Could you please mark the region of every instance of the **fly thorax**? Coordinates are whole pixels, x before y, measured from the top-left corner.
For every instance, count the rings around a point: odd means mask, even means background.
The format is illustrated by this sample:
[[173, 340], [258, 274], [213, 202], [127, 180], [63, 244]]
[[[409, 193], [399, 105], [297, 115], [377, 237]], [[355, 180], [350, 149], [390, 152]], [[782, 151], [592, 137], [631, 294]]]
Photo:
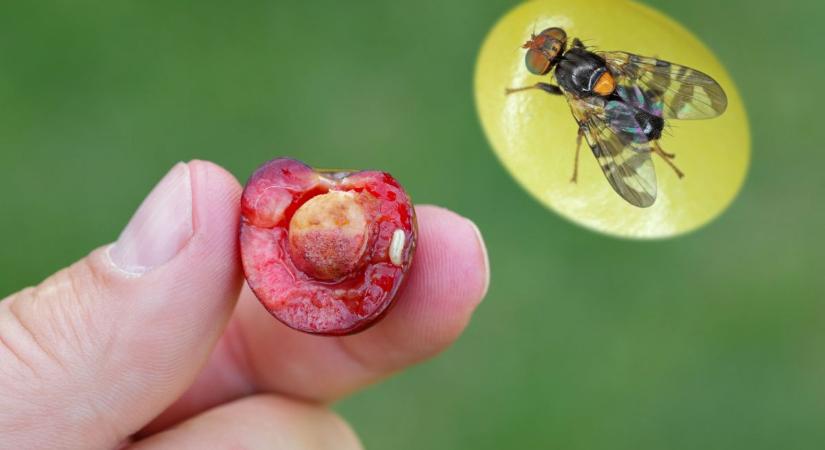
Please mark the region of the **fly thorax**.
[[595, 94], [594, 89], [596, 83], [607, 70], [606, 63], [602, 58], [595, 54], [580, 48], [573, 48], [566, 52], [556, 68], [555, 77], [559, 86], [563, 89], [580, 97], [587, 97]]

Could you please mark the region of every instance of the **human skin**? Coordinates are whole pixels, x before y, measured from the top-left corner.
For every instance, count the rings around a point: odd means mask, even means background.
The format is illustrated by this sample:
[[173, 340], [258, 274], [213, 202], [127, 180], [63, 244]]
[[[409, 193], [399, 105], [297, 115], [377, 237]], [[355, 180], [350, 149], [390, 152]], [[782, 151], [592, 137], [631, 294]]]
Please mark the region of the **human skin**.
[[348, 424], [324, 406], [439, 352], [458, 337], [486, 292], [490, 270], [481, 236], [471, 221], [442, 208], [418, 205], [419, 247], [404, 292], [384, 320], [360, 334], [344, 337], [313, 336], [289, 329], [269, 315], [242, 282], [237, 243], [241, 186], [232, 175], [212, 163], [196, 161], [175, 166], [147, 197], [115, 243], [100, 248], [37, 285], [8, 296], [0, 304], [0, 448], [26, 449], [31, 448], [214, 448], [353, 449], [361, 446]]

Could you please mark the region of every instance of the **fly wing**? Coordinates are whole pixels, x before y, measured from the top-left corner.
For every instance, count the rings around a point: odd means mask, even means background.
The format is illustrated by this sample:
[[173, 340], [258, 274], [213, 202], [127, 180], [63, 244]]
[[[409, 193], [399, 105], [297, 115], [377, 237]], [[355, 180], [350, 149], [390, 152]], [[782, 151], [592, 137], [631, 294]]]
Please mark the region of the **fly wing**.
[[717, 82], [709, 76], [697, 70], [666, 61], [624, 52], [599, 52], [600, 57], [604, 58], [617, 80], [617, 93], [623, 100], [636, 107], [663, 118], [686, 119], [703, 119], [715, 117], [723, 113], [727, 106], [727, 98], [725, 92]]
[[615, 100], [606, 102], [598, 98], [578, 99], [567, 93], [567, 98], [574, 116], [602, 170], [609, 183], [618, 194], [632, 205], [639, 207], [650, 207], [654, 202], [657, 195], [656, 177], [651, 156], [651, 144], [636, 120], [633, 107], [623, 102]]

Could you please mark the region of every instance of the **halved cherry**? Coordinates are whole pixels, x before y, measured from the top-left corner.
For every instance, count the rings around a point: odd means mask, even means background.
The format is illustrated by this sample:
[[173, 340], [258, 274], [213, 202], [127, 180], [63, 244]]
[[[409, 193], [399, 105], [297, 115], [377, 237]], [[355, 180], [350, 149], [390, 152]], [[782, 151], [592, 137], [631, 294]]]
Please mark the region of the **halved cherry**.
[[415, 215], [410, 199], [394, 178], [385, 172], [369, 171], [336, 171], [316, 170], [297, 160], [281, 158], [266, 162], [252, 174], [243, 192], [240, 243], [243, 267], [249, 286], [268, 311], [283, 323], [295, 329], [315, 334], [340, 335], [362, 331], [384, 315], [393, 303], [412, 261], [416, 239]]

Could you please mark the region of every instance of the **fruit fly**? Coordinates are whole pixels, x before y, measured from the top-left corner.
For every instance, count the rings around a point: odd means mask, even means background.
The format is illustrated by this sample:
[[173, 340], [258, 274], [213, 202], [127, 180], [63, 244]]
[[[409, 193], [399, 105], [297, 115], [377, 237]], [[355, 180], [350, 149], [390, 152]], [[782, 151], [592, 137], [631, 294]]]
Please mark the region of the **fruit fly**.
[[565, 95], [578, 126], [578, 135], [572, 182], [577, 180], [579, 154], [582, 138], [586, 140], [612, 188], [629, 203], [638, 207], [649, 207], [654, 203], [657, 195], [656, 177], [651, 156], [657, 154], [673, 169], [680, 179], [684, 176], [672, 161], [676, 155], [664, 151], [659, 143], [667, 119], [703, 119], [715, 117], [723, 113], [727, 106], [726, 94], [716, 81], [700, 71], [659, 59], [618, 51], [591, 51], [578, 39], [573, 39], [571, 48], [567, 48], [567, 34], [562, 28], [551, 27], [535, 34], [521, 47], [526, 49], [525, 64], [528, 70], [535, 75], [546, 75], [555, 69], [553, 74], [556, 84], [540, 82], [530, 86], [506, 89], [507, 94], [533, 89], [539, 89], [552, 95]]

